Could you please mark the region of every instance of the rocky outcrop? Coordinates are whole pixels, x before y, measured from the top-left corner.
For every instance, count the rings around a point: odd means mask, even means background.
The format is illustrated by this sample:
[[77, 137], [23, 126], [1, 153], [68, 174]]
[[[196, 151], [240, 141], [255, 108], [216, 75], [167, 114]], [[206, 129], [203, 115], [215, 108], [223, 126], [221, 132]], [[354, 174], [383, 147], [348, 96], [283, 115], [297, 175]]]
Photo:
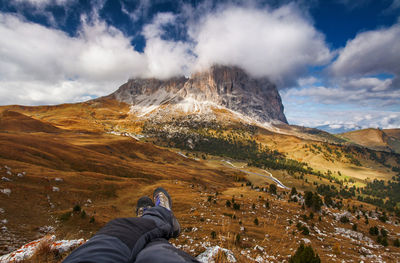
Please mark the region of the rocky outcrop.
[[281, 98], [275, 85], [265, 78], [254, 78], [238, 67], [212, 66], [209, 70], [194, 74], [189, 78], [182, 77], [172, 78], [167, 80], [151, 79], [131, 79], [110, 96], [123, 102], [133, 105], [133, 109], [144, 116], [153, 112], [163, 105], [163, 109], [173, 106], [190, 113], [201, 113], [212, 107], [219, 107], [228, 109], [239, 113], [258, 121], [265, 122], [278, 121], [287, 123], [283, 110]]

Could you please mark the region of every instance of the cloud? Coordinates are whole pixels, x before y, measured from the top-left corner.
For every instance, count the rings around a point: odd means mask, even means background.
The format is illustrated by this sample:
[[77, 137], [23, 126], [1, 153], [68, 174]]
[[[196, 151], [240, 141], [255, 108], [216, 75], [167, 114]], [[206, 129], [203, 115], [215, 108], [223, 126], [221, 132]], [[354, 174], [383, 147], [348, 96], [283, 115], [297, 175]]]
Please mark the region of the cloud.
[[378, 128], [391, 129], [400, 127], [400, 111], [393, 111], [375, 110], [365, 107], [351, 108], [347, 107], [345, 108], [341, 107], [337, 108], [327, 107], [320, 105], [313, 104], [311, 107], [308, 103], [307, 107], [295, 105], [295, 102], [290, 102], [286, 101], [286, 109], [287, 113], [286, 116], [289, 122], [289, 123], [308, 127], [315, 127], [328, 125], [332, 129], [337, 129], [342, 128], [347, 130], [352, 129]]
[[329, 105], [348, 104], [367, 106], [375, 106], [382, 107], [386, 106], [397, 105], [400, 100], [400, 90], [387, 90], [391, 85], [392, 81], [391, 79], [381, 80], [377, 78], [357, 78], [351, 79], [345, 82], [340, 82], [338, 86], [334, 87], [316, 86], [293, 88], [282, 92], [282, 96], [288, 99], [293, 98], [297, 100], [302, 97], [304, 101], [327, 104]]
[[[144, 52], [148, 60], [148, 76], [166, 78], [178, 75], [189, 75], [195, 72], [204, 70], [215, 64], [234, 65], [242, 68], [252, 75], [258, 77], [268, 77], [282, 86], [288, 83], [292, 83], [307, 70], [308, 66], [327, 64], [333, 56], [325, 43], [324, 36], [315, 29], [309, 21], [294, 4], [286, 5], [272, 11], [265, 7], [260, 10], [252, 5], [244, 7], [223, 5], [213, 11], [205, 11], [205, 8], [210, 8], [206, 1], [200, 9], [203, 16], [197, 16], [192, 13], [197, 11], [184, 5], [184, 14], [160, 13], [153, 19], [152, 23], [144, 26], [142, 33], [146, 40]], [[177, 40], [166, 38], [168, 26], [175, 26], [183, 21], [188, 23], [182, 26], [181, 30], [185, 30], [188, 35], [187, 40]]]
[[125, 2], [122, 1], [121, 3], [122, 7], [121, 11], [127, 15], [133, 20], [131, 21], [137, 21], [141, 18], [143, 17], [147, 17], [150, 9], [151, 7], [151, 0], [137, 0], [136, 3], [137, 3], [137, 7], [133, 11], [129, 11], [127, 7]]
[[210, 14], [204, 17], [201, 22], [191, 26], [189, 32], [195, 43], [194, 52], [197, 56], [197, 69], [202, 69], [216, 63], [240, 66], [254, 76], [267, 76], [282, 83], [294, 81], [309, 65], [322, 65], [329, 62], [331, 58], [331, 54], [325, 43], [324, 38], [300, 12], [295, 5], [287, 5], [274, 10], [236, 7], [226, 8]]
[[[400, 61], [400, 25], [396, 24], [390, 27], [360, 33], [353, 39], [348, 41], [345, 47], [338, 51], [338, 56], [331, 65], [326, 68], [322, 75], [314, 78], [304, 78], [298, 80], [298, 87], [282, 91], [283, 100], [288, 113], [288, 120], [295, 123], [302, 122], [307, 125], [314, 126], [325, 124], [340, 124], [377, 127], [400, 127], [400, 123], [397, 120], [400, 102], [400, 65], [398, 61]], [[313, 118], [308, 117], [311, 110], [305, 111], [301, 107], [307, 108], [313, 103]], [[377, 109], [388, 110], [377, 113], [370, 109]], [[342, 116], [337, 109], [347, 109]], [[291, 118], [289, 111], [296, 112]], [[330, 123], [323, 123], [328, 119]]]
[[372, 0], [359, 0], [355, 1], [351, 0], [336, 0], [336, 2], [342, 4], [348, 8], [349, 9], [354, 9], [362, 7], [369, 4]]
[[20, 103], [27, 104], [56, 103], [70, 101], [80, 101], [83, 97], [104, 95], [116, 89], [117, 85], [128, 78], [134, 73], [138, 75], [144, 73], [146, 61], [143, 55], [133, 50], [129, 39], [112, 26], [108, 26], [103, 22], [95, 20], [90, 23], [83, 21], [82, 27], [77, 36], [71, 37], [62, 31], [45, 27], [41, 25], [28, 22], [19, 16], [0, 14], [0, 58], [0, 70], [1, 74], [0, 89], [1, 95], [0, 104]]
[[147, 68], [148, 72], [144, 74], [147, 78], [149, 76], [163, 79], [179, 75], [190, 75], [192, 69], [194, 64], [195, 57], [192, 53], [192, 43], [181, 41], [165, 40], [163, 37], [164, 32], [163, 27], [167, 25], [174, 24], [176, 21], [177, 17], [171, 13], [161, 13], [156, 16], [151, 24], [144, 26], [143, 33], [146, 39], [146, 45], [144, 49], [144, 54], [147, 59]]
[[[327, 124], [333, 128], [335, 126], [340, 126], [344, 127], [348, 129], [353, 128], [359, 128], [363, 129], [368, 128], [376, 128], [391, 129], [400, 127], [400, 112], [374, 111], [359, 112], [349, 111], [343, 111], [327, 114], [330, 120], [322, 123]], [[350, 117], [344, 118], [342, 117], [346, 115]]]
[[47, 5], [52, 4], [62, 5], [66, 3], [71, 0], [14, 0], [14, 3], [27, 3], [38, 7], [42, 7]]
[[386, 11], [387, 12], [393, 12], [400, 8], [400, 0], [393, 0], [392, 4], [390, 5]]
[[315, 84], [319, 80], [315, 77], [313, 76], [309, 76], [311, 77], [300, 78], [297, 82], [299, 86], [307, 86]]
[[359, 34], [352, 40], [348, 41], [345, 47], [339, 51], [339, 56], [330, 68], [332, 74], [337, 77], [346, 77], [370, 75], [384, 73], [394, 74], [394, 75], [399, 76], [400, 72], [400, 24], [396, 24], [391, 27], [382, 29], [364, 32]]

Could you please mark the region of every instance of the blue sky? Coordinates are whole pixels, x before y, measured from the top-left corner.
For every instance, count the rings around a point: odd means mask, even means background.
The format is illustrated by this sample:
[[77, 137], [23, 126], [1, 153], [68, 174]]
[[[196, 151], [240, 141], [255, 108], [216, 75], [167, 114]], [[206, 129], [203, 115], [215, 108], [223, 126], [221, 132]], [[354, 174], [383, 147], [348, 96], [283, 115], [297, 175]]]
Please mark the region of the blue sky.
[[240, 66], [255, 77], [267, 77], [276, 83], [282, 96], [286, 115], [290, 123], [308, 126], [329, 125], [334, 128], [374, 127], [389, 128], [400, 127], [400, 0], [353, 0], [245, 1], [197, 1], [159, 1], [141, 0], [137, 1], [107, 0], [0, 0], [0, 105], [13, 104], [35, 105], [82, 101], [110, 93], [131, 77], [151, 77], [166, 78], [177, 75], [188, 75], [216, 63]]

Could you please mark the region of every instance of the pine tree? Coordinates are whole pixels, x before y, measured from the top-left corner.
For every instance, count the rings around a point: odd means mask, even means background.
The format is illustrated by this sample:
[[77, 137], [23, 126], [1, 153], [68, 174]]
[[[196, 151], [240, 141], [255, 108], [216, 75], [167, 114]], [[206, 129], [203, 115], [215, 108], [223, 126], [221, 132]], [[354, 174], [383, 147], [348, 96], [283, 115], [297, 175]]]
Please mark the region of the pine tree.
[[315, 254], [311, 246], [306, 246], [302, 243], [301, 243], [296, 252], [289, 260], [289, 263], [320, 263], [321, 261], [318, 255], [319, 254]]

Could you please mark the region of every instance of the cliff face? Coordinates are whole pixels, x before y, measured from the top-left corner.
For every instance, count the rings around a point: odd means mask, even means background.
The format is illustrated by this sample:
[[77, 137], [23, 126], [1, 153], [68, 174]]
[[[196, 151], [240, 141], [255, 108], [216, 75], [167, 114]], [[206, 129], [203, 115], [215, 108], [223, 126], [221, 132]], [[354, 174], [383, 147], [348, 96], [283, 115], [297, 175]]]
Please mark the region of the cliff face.
[[223, 66], [215, 66], [206, 71], [194, 74], [189, 78], [172, 78], [167, 80], [149, 79], [133, 79], [124, 84], [114, 93], [111, 96], [120, 101], [133, 105], [133, 110], [143, 116], [151, 113], [155, 111], [160, 107], [168, 108], [168, 106], [173, 106], [187, 113], [201, 113], [207, 111], [210, 107], [225, 108], [234, 111], [261, 122], [279, 121], [287, 123], [283, 110], [282, 102], [276, 86], [267, 79], [263, 78], [252, 78], [240, 68]]

